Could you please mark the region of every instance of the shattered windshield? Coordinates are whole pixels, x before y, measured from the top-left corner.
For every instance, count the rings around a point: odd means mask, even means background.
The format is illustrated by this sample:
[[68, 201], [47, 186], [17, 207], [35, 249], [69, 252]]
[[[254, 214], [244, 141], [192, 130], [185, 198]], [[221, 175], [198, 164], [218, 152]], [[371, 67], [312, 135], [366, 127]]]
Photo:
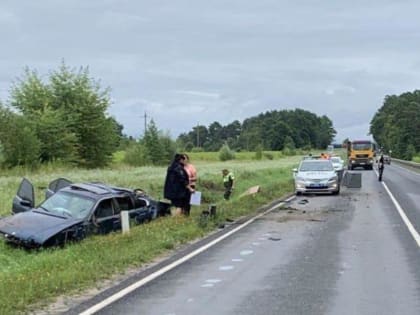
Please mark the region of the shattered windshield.
[[46, 211], [62, 216], [72, 217], [73, 218], [84, 218], [89, 212], [95, 203], [93, 199], [75, 194], [70, 193], [66, 192], [57, 192], [41, 204], [40, 207]]

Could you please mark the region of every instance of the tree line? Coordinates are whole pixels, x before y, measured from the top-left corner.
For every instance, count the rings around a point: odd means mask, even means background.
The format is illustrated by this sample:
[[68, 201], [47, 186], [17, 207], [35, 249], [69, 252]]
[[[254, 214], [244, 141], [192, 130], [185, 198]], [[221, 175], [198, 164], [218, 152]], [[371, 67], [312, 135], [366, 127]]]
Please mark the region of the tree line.
[[386, 96], [382, 106], [375, 114], [370, 123], [370, 132], [377, 143], [386, 152], [391, 152], [395, 157], [411, 161], [413, 157], [420, 152], [420, 91], [416, 90], [412, 92], [407, 92], [400, 95], [394, 95]]
[[242, 123], [236, 120], [224, 126], [217, 122], [211, 123], [208, 127], [201, 125], [194, 127], [190, 132], [181, 134], [177, 140], [180, 143], [188, 150], [197, 149], [201, 149], [205, 151], [218, 151], [225, 144], [235, 150], [255, 151], [261, 148], [264, 150], [282, 150], [286, 148], [298, 148], [307, 149], [316, 148], [325, 149], [333, 140], [336, 133], [331, 120], [326, 116], [319, 116], [306, 110], [298, 109], [292, 110], [269, 111], [247, 119]]
[[144, 135], [137, 140], [123, 134], [123, 126], [107, 113], [111, 103], [109, 88], [102, 88], [97, 80], [90, 77], [88, 68], [69, 68], [63, 61], [59, 68], [43, 77], [33, 70], [25, 69], [23, 76], [13, 83], [10, 92], [10, 96], [6, 104], [0, 103], [0, 162], [3, 167], [26, 166], [34, 167], [42, 163], [60, 162], [64, 164], [91, 168], [107, 166], [117, 150], [123, 150], [125, 154], [124, 161], [132, 165], [166, 165], [176, 151], [219, 151], [223, 147], [238, 151], [249, 151], [324, 148], [331, 143], [336, 133], [328, 116], [318, 116], [303, 109], [271, 111], [246, 119], [242, 123], [236, 120], [224, 126], [216, 121], [208, 126], [200, 125], [193, 128], [190, 132], [182, 134], [175, 140], [171, 139], [170, 135], [158, 129], [153, 120], [149, 123]]

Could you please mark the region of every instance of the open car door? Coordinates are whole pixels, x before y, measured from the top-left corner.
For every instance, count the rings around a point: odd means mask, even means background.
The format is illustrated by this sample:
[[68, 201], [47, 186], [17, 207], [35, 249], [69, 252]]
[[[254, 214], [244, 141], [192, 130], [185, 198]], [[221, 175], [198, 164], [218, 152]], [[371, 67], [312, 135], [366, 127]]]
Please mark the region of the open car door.
[[34, 188], [32, 184], [28, 179], [24, 178], [23, 178], [21, 182], [16, 195], [13, 200], [12, 209], [12, 213], [17, 213], [27, 211], [35, 207], [35, 201]]
[[72, 182], [71, 181], [64, 178], [60, 178], [56, 179], [51, 182], [50, 183], [46, 191], [45, 199], [47, 199], [59, 190], [72, 184]]

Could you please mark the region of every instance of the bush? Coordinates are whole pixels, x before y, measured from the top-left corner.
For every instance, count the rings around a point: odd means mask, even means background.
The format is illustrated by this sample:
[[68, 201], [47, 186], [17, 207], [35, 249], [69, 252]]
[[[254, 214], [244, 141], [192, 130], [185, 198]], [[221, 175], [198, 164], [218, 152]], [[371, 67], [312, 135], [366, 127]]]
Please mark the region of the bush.
[[132, 166], [142, 166], [147, 165], [148, 161], [145, 155], [145, 150], [144, 146], [138, 143], [137, 143], [133, 145], [132, 145], [126, 150], [124, 158], [124, 162]]
[[219, 152], [219, 160], [222, 161], [226, 161], [235, 159], [235, 152], [231, 150], [227, 144], [223, 145]]
[[258, 145], [256, 149], [255, 155], [255, 159], [257, 160], [261, 160], [263, 155], [263, 149], [261, 145]]
[[415, 148], [413, 144], [409, 144], [405, 153], [404, 157], [407, 161], [411, 161], [415, 155], [416, 153]]
[[269, 152], [265, 152], [264, 155], [265, 158], [269, 160], [273, 160], [274, 158], [273, 154]]
[[288, 156], [292, 156], [296, 154], [296, 150], [291, 148], [285, 147], [287, 148], [284, 148], [282, 152], [284, 154], [282, 155]]

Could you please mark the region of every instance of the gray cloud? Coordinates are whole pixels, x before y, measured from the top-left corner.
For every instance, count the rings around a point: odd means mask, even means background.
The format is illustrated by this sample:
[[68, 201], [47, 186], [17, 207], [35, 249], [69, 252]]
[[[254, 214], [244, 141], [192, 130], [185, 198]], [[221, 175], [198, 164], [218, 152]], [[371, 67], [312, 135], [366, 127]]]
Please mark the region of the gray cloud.
[[143, 116], [145, 112], [155, 121], [160, 129], [167, 130], [175, 137], [182, 132], [187, 132], [198, 123], [208, 125], [214, 121], [224, 124], [244, 119], [268, 110], [302, 108], [331, 118], [338, 133], [338, 138], [367, 136], [370, 120], [382, 103], [385, 96], [415, 90], [420, 79], [419, 31], [420, 25], [417, 15], [420, 9], [420, 2], [412, 0], [334, 1], [315, 0], [291, 1], [278, 0], [206, 1], [202, 0], [192, 1], [182, 0], [130, 1], [126, 0], [6, 1], [0, 3], [0, 33], [2, 40], [0, 55], [0, 99], [5, 102], [11, 82], [21, 74], [25, 65], [44, 74], [56, 68], [63, 58], [69, 66], [89, 66], [92, 76], [101, 80], [103, 86], [111, 86], [113, 103], [109, 111], [125, 127], [124, 132], [137, 136], [143, 132]]

